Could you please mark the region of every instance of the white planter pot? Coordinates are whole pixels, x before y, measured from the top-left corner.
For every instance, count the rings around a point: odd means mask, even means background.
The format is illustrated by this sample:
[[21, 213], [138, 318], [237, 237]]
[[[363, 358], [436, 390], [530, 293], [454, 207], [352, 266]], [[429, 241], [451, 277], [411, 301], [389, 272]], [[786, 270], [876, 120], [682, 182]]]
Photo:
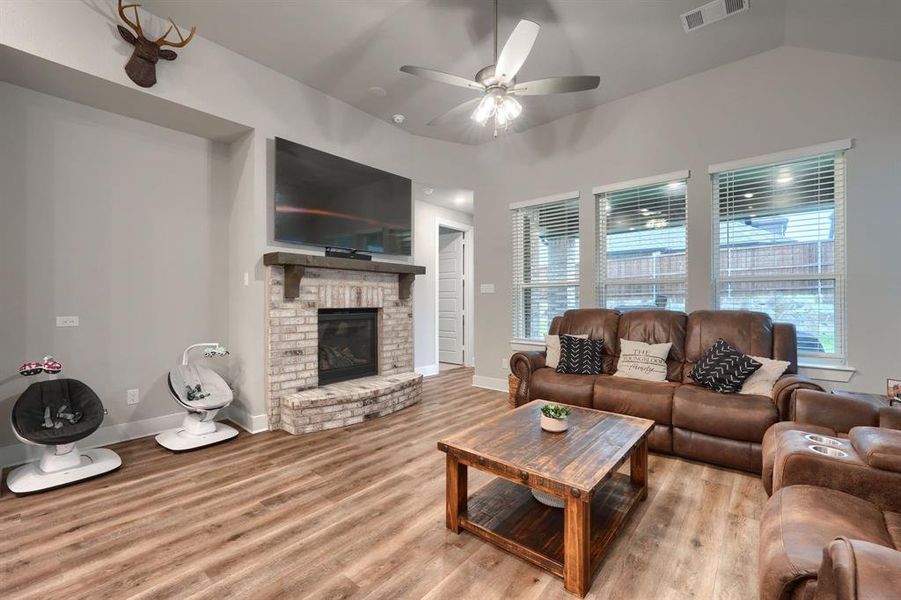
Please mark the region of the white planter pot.
[[548, 417], [542, 414], [540, 417], [540, 423], [543, 430], [551, 432], [562, 432], [568, 430], [568, 418], [556, 419]]

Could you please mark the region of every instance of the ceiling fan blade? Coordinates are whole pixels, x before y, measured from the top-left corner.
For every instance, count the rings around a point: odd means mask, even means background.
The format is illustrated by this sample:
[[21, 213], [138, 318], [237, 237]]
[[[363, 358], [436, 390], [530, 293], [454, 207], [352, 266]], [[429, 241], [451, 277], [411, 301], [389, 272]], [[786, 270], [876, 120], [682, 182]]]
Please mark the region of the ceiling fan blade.
[[428, 126], [438, 126], [447, 124], [471, 115], [483, 97], [478, 97], [460, 104], [441, 115], [428, 122]]
[[404, 65], [399, 69], [403, 72], [434, 81], [456, 86], [463, 87], [479, 91], [484, 91], [485, 87], [483, 84], [455, 75], [432, 69], [408, 65]]
[[513, 88], [511, 92], [521, 96], [534, 95], [555, 94], [591, 90], [599, 86], [600, 76], [563, 76], [543, 79], [520, 83]]
[[502, 83], [508, 83], [513, 80], [526, 60], [537, 38], [540, 27], [537, 23], [527, 20], [521, 20], [516, 26], [499, 54], [495, 68], [495, 77]]

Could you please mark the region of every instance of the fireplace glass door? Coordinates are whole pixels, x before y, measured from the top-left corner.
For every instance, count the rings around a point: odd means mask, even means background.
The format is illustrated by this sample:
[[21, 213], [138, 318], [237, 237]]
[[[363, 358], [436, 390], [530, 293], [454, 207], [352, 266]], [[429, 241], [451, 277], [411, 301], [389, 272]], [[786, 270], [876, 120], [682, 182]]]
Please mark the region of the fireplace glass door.
[[378, 314], [376, 309], [321, 309], [318, 316], [318, 342], [319, 384], [323, 385], [378, 374]]

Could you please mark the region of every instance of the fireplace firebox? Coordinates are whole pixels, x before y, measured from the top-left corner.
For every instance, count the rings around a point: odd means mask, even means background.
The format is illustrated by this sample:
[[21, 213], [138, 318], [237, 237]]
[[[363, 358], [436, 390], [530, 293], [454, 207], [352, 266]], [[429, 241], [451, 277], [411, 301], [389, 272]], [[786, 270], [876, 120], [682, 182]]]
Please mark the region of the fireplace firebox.
[[319, 386], [378, 374], [378, 309], [320, 309], [318, 313], [318, 340]]

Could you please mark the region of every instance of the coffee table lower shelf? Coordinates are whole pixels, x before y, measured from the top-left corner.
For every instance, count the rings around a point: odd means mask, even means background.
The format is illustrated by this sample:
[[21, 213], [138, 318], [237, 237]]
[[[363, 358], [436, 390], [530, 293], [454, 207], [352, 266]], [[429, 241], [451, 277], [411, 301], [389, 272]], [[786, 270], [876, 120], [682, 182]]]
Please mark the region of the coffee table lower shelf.
[[[460, 527], [559, 577], [563, 578], [564, 548], [564, 511], [546, 506], [534, 499], [529, 488], [498, 477], [468, 497], [466, 512], [460, 515]], [[631, 512], [642, 500], [643, 486], [633, 483], [628, 475], [616, 473], [596, 492], [592, 502], [590, 518], [591, 535], [590, 544], [591, 572], [592, 578], [601, 564], [606, 549]]]

